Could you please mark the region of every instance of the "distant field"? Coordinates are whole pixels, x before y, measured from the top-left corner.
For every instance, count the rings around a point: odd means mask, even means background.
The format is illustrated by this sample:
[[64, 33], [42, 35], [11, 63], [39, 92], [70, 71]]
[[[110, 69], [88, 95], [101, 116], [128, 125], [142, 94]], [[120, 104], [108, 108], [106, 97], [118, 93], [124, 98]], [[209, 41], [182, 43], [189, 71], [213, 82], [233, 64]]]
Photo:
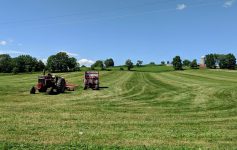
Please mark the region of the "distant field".
[[[132, 71], [147, 72], [154, 72], [158, 73], [159, 72], [163, 72], [174, 71], [173, 67], [169, 66], [165, 66], [153, 65], [143, 65], [145, 66], [137, 67], [136, 66], [130, 70], [132, 70]], [[119, 67], [116, 67], [110, 68], [110, 70], [117, 71], [121, 70], [120, 69], [120, 68], [124, 68], [122, 69], [127, 70], [127, 67], [123, 66]], [[97, 69], [99, 69], [98, 67]]]
[[0, 149], [4, 148], [21, 149], [68, 149], [68, 147], [86, 149], [153, 149], [157, 148], [164, 149], [187, 149], [191, 148], [230, 149], [237, 149], [237, 72], [200, 70], [172, 71], [173, 69], [169, 67], [150, 66], [150, 67], [133, 68], [137, 71], [106, 71], [100, 72], [101, 86], [106, 87], [98, 91], [89, 90], [84, 91], [82, 85], [83, 72], [67, 73], [60, 74], [70, 82], [81, 86], [75, 91], [53, 96], [42, 94], [29, 95], [29, 89], [37, 82], [37, 74], [7, 75], [0, 75]]

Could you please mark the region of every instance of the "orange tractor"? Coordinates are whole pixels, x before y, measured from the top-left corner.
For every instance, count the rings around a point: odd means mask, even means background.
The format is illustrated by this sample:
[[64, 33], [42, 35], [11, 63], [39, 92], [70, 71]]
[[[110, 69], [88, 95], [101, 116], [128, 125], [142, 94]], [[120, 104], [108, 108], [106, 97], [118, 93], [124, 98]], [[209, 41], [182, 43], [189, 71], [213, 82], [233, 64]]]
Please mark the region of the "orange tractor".
[[76, 86], [76, 85], [71, 84], [67, 84], [65, 79], [62, 77], [57, 76], [53, 76], [50, 74], [47, 75], [39, 76], [37, 85], [32, 87], [30, 91], [31, 94], [35, 94], [37, 90], [40, 92], [45, 92], [51, 95], [54, 94], [64, 93], [66, 89], [67, 90], [74, 90]]

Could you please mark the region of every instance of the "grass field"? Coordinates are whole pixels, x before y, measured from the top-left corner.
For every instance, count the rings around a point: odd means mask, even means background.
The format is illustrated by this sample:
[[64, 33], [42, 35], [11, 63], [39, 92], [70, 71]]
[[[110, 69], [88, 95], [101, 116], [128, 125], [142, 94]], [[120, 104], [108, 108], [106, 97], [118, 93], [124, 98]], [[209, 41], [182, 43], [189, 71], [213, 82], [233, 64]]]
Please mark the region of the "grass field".
[[0, 75], [0, 148], [11, 149], [69, 149], [67, 147], [85, 149], [164, 149], [209, 149], [237, 149], [237, 72], [233, 71], [190, 70], [182, 71], [171, 71], [172, 69], [158, 68], [148, 68], [144, 67], [143, 69], [134, 69], [138, 71], [106, 71], [100, 72], [101, 86], [106, 87], [98, 91], [89, 90], [84, 91], [82, 85], [83, 72], [67, 73], [62, 74], [69, 82], [79, 84], [79, 88], [75, 91], [53, 96], [42, 94], [29, 95], [29, 89], [37, 82], [37, 74], [7, 75]]

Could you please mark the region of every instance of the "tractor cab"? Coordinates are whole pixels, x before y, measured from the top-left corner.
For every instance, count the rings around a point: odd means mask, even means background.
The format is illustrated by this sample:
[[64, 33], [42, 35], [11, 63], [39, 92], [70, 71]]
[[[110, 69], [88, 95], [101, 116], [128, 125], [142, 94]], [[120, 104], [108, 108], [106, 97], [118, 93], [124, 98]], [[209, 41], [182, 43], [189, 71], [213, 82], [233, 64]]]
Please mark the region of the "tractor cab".
[[46, 92], [47, 88], [52, 87], [55, 85], [55, 78], [50, 74], [46, 75], [40, 76], [38, 78], [38, 82], [37, 87], [40, 93], [41, 92]]

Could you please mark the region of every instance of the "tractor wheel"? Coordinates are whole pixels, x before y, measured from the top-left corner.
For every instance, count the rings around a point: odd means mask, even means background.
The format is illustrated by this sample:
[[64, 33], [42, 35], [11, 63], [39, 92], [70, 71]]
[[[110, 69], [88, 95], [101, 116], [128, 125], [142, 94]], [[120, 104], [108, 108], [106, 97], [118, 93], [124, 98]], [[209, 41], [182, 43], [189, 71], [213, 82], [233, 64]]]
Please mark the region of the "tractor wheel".
[[99, 81], [97, 80], [95, 80], [95, 90], [99, 90]]
[[95, 89], [94, 87], [95, 90], [99, 90], [99, 85], [95, 85]]
[[52, 95], [54, 94], [54, 90], [53, 87], [51, 87], [47, 89], [46, 92], [47, 94]]
[[37, 89], [33, 86], [30, 91], [30, 94], [35, 94], [36, 90]]
[[41, 93], [42, 92], [46, 92], [46, 89], [44, 88], [42, 88], [37, 90]]
[[57, 89], [58, 93], [64, 93], [65, 91], [66, 86], [66, 82], [64, 78], [59, 78], [56, 84]]

